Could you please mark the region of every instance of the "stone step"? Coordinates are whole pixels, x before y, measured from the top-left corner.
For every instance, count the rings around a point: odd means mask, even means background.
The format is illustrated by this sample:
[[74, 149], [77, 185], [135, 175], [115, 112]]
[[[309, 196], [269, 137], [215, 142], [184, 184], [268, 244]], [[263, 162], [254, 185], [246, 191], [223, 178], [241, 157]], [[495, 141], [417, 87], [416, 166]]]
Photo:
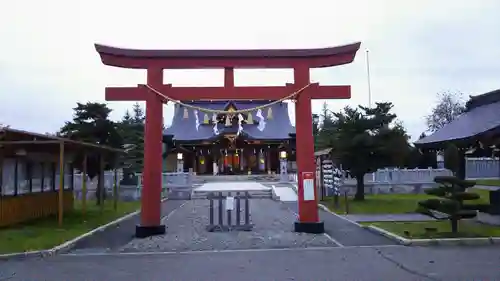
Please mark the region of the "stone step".
[[[252, 199], [253, 198], [272, 198], [272, 190], [252, 190], [248, 191]], [[207, 199], [208, 195], [213, 191], [200, 191], [194, 190], [191, 195], [191, 199]], [[224, 191], [222, 190], [220, 191], [224, 193], [222, 194], [226, 194], [230, 191], [232, 195], [236, 195], [236, 191], [232, 190]], [[245, 192], [243, 191], [238, 191], [241, 192]]]
[[195, 176], [193, 179], [193, 183], [195, 184], [211, 182], [224, 182], [245, 181], [268, 182], [280, 181], [278, 180], [280, 179], [279, 175], [227, 175], [209, 176], [205, 176]]

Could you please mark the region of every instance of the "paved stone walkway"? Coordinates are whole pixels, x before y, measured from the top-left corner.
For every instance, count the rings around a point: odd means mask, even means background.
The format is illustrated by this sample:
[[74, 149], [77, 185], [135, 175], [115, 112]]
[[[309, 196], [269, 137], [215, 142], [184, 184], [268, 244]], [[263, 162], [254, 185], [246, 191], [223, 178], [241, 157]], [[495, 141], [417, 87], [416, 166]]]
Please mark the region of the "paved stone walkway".
[[212, 250], [264, 249], [281, 248], [326, 247], [333, 247], [337, 246], [333, 241], [324, 235], [294, 233], [293, 228], [296, 217], [284, 204], [268, 199], [250, 199], [251, 222], [254, 226], [253, 230], [249, 232], [236, 231], [226, 232], [207, 232], [206, 227], [209, 223], [209, 200], [202, 200], [192, 200], [188, 201], [172, 214], [166, 222], [167, 228], [167, 234], [146, 239], [134, 239], [122, 248], [121, 252], [173, 252]]
[[491, 190], [495, 191], [496, 190], [500, 190], [500, 186], [493, 186], [479, 185], [475, 185], [474, 188], [484, 189], [487, 190]]
[[200, 252], [167, 254], [135, 253], [131, 255], [100, 255], [60, 256], [39, 260], [14, 261], [0, 262], [0, 280], [17, 281], [35, 280], [72, 281], [102, 280], [111, 281], [130, 281], [145, 280], [152, 281], [175, 280], [191, 281], [208, 280], [227, 281], [231, 280], [246, 281], [288, 280], [375, 281], [385, 280], [410, 281], [423, 280], [427, 281], [490, 280], [500, 280], [500, 247], [495, 246], [481, 247], [417, 247], [391, 246], [389, 247], [364, 247], [313, 249], [263, 250], [220, 252]]
[[[113, 227], [98, 233], [88, 238], [78, 242], [72, 252], [75, 253], [90, 253], [116, 251], [134, 239], [135, 233], [135, 228], [140, 222], [140, 214], [137, 215], [128, 219]], [[171, 213], [184, 203], [186, 201], [174, 200], [171, 201], [167, 200], [162, 203], [162, 218], [166, 218]]]
[[[327, 234], [343, 246], [362, 246], [385, 245], [395, 245], [394, 241], [365, 229], [359, 225], [340, 216], [332, 214], [321, 209], [320, 208], [319, 213], [320, 220], [324, 222], [325, 226], [325, 230]], [[294, 203], [282, 202], [296, 214], [298, 213], [298, 207], [296, 202]]]
[[426, 221], [434, 221], [435, 219], [431, 217], [416, 213], [411, 213], [407, 214], [361, 214], [343, 215], [341, 216], [352, 221], [359, 222], [373, 222], [378, 221], [387, 222], [394, 221], [403, 222]]

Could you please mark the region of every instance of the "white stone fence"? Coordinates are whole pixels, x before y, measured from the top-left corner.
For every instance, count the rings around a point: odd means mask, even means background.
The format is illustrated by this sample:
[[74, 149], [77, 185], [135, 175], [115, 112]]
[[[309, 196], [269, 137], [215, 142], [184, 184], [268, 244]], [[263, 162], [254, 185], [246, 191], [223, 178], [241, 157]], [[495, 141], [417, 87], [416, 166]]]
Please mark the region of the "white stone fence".
[[[162, 192], [164, 196], [168, 192], [167, 187], [190, 186], [191, 184], [193, 175], [189, 173], [175, 173], [162, 173]], [[120, 186], [120, 182], [123, 176], [123, 173], [117, 173], [117, 181], [120, 197], [134, 199], [140, 198], [142, 183], [142, 173], [136, 173], [137, 179], [137, 184], [133, 185]], [[110, 171], [106, 171], [104, 174], [104, 187], [107, 194], [113, 194], [114, 177], [114, 173]], [[81, 198], [82, 194], [82, 186], [83, 174], [74, 174], [74, 191], [76, 198]], [[87, 176], [87, 198], [94, 198], [98, 180], [96, 177], [91, 180]]]
[[[396, 184], [428, 183], [433, 183], [435, 176], [448, 176], [453, 175], [451, 171], [447, 169], [406, 169], [388, 168], [380, 169], [373, 173], [366, 174], [364, 179], [365, 183], [373, 183]], [[351, 182], [355, 181], [355, 178], [351, 177], [345, 170], [344, 173], [344, 182]], [[297, 182], [297, 174], [289, 174], [290, 181]]]
[[[178, 173], [174, 172], [172, 173], [162, 173], [162, 186], [165, 187], [172, 184], [174, 185], [178, 184], [179, 185], [189, 184], [193, 177], [188, 173]], [[106, 171], [104, 174], [104, 186], [106, 190], [112, 190], [114, 182], [114, 173]], [[83, 174], [74, 174], [74, 189], [79, 191], [82, 187]], [[91, 180], [87, 176], [87, 187], [90, 191], [97, 188], [97, 176]], [[136, 173], [137, 178], [138, 176], [137, 187], [142, 186], [142, 173]], [[123, 176], [122, 172], [117, 174], [117, 180], [118, 185]]]
[[372, 182], [383, 183], [395, 184], [408, 183], [433, 183], [436, 176], [451, 176], [452, 172], [447, 169], [435, 169], [431, 168], [425, 169], [391, 169], [387, 168], [385, 169], [380, 169], [375, 172], [371, 174], [372, 179], [371, 180]]
[[[114, 174], [115, 173], [106, 171], [104, 174], [104, 186], [106, 190], [112, 191], [114, 182]], [[83, 176], [80, 172], [80, 174], [74, 174], [74, 190], [77, 191], [82, 190]], [[97, 188], [98, 178], [97, 176], [92, 179], [91, 181], [87, 175], [86, 185], [88, 190], [96, 190]], [[122, 173], [118, 173], [118, 177], [117, 181], [119, 182], [122, 176]]]

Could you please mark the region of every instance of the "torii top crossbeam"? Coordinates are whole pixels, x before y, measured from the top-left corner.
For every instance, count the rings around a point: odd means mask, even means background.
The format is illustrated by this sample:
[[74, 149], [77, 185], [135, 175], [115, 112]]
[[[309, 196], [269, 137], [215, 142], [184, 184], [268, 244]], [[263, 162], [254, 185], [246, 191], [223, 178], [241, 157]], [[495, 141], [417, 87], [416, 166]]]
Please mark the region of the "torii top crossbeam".
[[[351, 63], [360, 46], [360, 42], [342, 46], [318, 49], [295, 49], [281, 50], [277, 49], [257, 50], [141, 50], [117, 48], [96, 44], [96, 49], [100, 55], [102, 62], [106, 65], [125, 68], [154, 69], [225, 68], [225, 87], [173, 87], [169, 84], [161, 84], [155, 85], [155, 89], [163, 93], [168, 92], [169, 97], [175, 100], [209, 100], [213, 99], [232, 100], [277, 100], [298, 89], [293, 83], [285, 86], [266, 86], [234, 87], [234, 68], [278, 68], [307, 69], [321, 67], [334, 66]], [[346, 99], [350, 98], [351, 89], [350, 85], [322, 86], [315, 83], [309, 87], [310, 99]], [[145, 100], [146, 87], [106, 87], [106, 101], [132, 101]]]
[[165, 69], [220, 68], [294, 68], [300, 65], [304, 67], [313, 68], [336, 66], [351, 63], [360, 47], [360, 42], [346, 45], [326, 48], [314, 49], [259, 49], [237, 50], [143, 50], [119, 48], [96, 44], [95, 47], [105, 65], [127, 68], [145, 69], [153, 67]]

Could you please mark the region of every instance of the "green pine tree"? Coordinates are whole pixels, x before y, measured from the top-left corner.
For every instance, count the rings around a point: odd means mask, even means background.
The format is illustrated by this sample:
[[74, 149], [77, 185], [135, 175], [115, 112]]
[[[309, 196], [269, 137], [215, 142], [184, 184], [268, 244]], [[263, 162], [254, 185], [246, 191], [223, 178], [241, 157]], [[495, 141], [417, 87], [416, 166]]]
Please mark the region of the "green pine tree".
[[[59, 136], [75, 140], [87, 142], [99, 145], [108, 146], [121, 149], [123, 144], [123, 139], [120, 133], [119, 125], [108, 118], [112, 110], [107, 107], [107, 105], [102, 103], [89, 102], [85, 104], [78, 103], [74, 109], [74, 113], [72, 121], [67, 121], [58, 133]], [[98, 187], [96, 191], [97, 199], [97, 204], [101, 203], [102, 199], [100, 195], [103, 187], [103, 174], [100, 170], [100, 157], [104, 157], [104, 162], [106, 163], [105, 170], [114, 169], [118, 163], [116, 155], [109, 156], [110, 155], [95, 154], [87, 154], [87, 174], [91, 179], [98, 175]], [[83, 170], [82, 164], [84, 155], [83, 152], [76, 155], [74, 163], [78, 170]]]
[[374, 108], [369, 108], [361, 106], [357, 108], [345, 107], [343, 111], [334, 114], [334, 121], [332, 125], [332, 130], [325, 130], [325, 138], [330, 142], [334, 155], [340, 162], [345, 170], [346, 168], [357, 180], [355, 200], [364, 200], [364, 175], [386, 166], [397, 166], [404, 162], [404, 157], [399, 156], [409, 151], [408, 138], [402, 126], [394, 123], [397, 116], [391, 112], [393, 107], [392, 103], [377, 103]]
[[135, 173], [142, 172], [143, 167], [144, 149], [144, 127], [145, 117], [144, 112], [139, 104], [135, 103], [132, 110], [132, 114], [127, 110], [122, 118], [120, 125], [120, 134], [122, 135], [127, 153], [123, 160], [123, 165], [126, 173]]

